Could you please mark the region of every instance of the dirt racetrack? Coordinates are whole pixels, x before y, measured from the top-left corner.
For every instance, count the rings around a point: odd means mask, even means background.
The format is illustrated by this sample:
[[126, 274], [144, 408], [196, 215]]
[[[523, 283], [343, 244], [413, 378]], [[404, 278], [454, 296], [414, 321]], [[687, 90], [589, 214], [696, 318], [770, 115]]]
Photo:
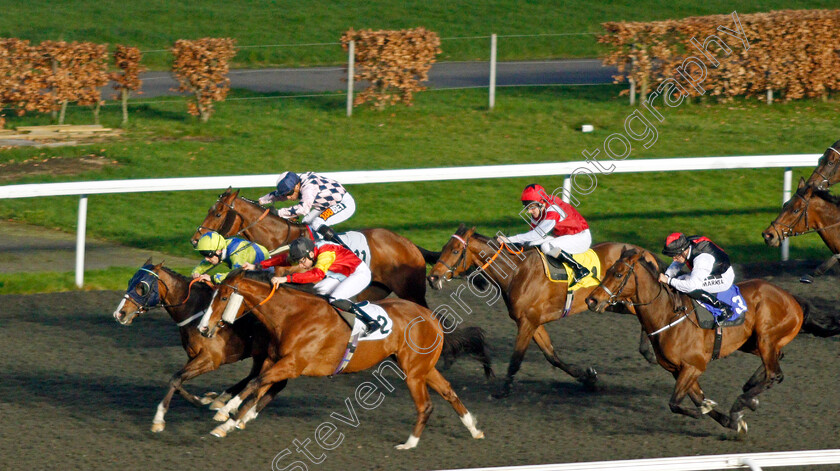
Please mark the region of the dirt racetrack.
[[[639, 329], [636, 319], [610, 314], [583, 313], [548, 325], [555, 345], [565, 360], [598, 369], [601, 389], [593, 394], [547, 363], [534, 344], [530, 347], [511, 397], [499, 400], [489, 398], [496, 385], [485, 382], [477, 362], [464, 358], [444, 373], [487, 435], [485, 440], [473, 440], [446, 402], [434, 396], [435, 410], [417, 448], [406, 452], [393, 449], [408, 437], [415, 418], [414, 407], [402, 382], [374, 410], [363, 410], [354, 400], [354, 390], [361, 382], [374, 380], [371, 373], [295, 380], [245, 429], [220, 440], [207, 434], [215, 425], [211, 411], [192, 406], [176, 395], [167, 417], [167, 430], [157, 435], [148, 430], [170, 375], [182, 366], [186, 358], [175, 327], [163, 310], [155, 310], [128, 327], [117, 324], [111, 316], [123, 293], [109, 291], [0, 296], [0, 372], [0, 410], [5, 421], [0, 434], [0, 452], [5, 470], [79, 469], [83, 470], [285, 469], [336, 470], [394, 470], [439, 469], [748, 452], [836, 448], [839, 428], [838, 338], [817, 338], [803, 333], [784, 350], [785, 381], [762, 395], [758, 412], [748, 412], [749, 437], [739, 441], [708, 418], [696, 420], [670, 413], [667, 404], [674, 381], [660, 366], [650, 365], [636, 352]], [[700, 381], [707, 395], [727, 409], [759, 362], [755, 356], [740, 353], [712, 363]], [[812, 301], [818, 310], [835, 309], [840, 298], [837, 276], [826, 277], [809, 286], [797, 282], [802, 266], [783, 272], [778, 263], [762, 267], [740, 268], [739, 279], [760, 275]], [[490, 307], [476, 298], [465, 323], [482, 326], [487, 330], [498, 375], [503, 376], [513, 344], [514, 326], [500, 302]], [[228, 366], [186, 384], [192, 392], [219, 391], [247, 374], [248, 363]], [[312, 441], [319, 423], [334, 422], [343, 440], [335, 449], [324, 451]], [[346, 397], [353, 405], [359, 421], [356, 428], [336, 420], [335, 415], [347, 416]], [[446, 302], [457, 280], [430, 297], [433, 306]], [[317, 465], [295, 450], [294, 440], [305, 443]]]

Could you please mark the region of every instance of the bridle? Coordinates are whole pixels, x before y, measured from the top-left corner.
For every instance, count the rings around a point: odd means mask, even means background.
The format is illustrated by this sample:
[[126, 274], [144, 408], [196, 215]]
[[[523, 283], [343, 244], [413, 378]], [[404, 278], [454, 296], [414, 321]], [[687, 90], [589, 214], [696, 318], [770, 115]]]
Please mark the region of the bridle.
[[[276, 290], [275, 286], [271, 283], [271, 291], [267, 297], [257, 304], [253, 306], [249, 305], [245, 299], [246, 298], [239, 293], [239, 287], [222, 281], [219, 285], [217, 289], [221, 288], [223, 286], [230, 288], [234, 293], [239, 294], [242, 298], [242, 302], [247, 308], [237, 319], [255, 310], [255, 309], [269, 301], [273, 296]], [[222, 328], [228, 323], [221, 318], [216, 323], [216, 328]], [[229, 300], [224, 302], [226, 307]]]
[[[808, 213], [810, 202], [810, 198], [806, 198], [797, 192], [795, 196], [803, 200], [805, 205], [798, 217], [792, 224], [787, 224], [779, 222], [775, 220], [771, 222], [771, 226], [779, 233], [782, 239], [793, 237], [814, 232], [819, 232], [840, 225], [840, 221], [820, 228], [811, 228], [808, 217]], [[798, 232], [794, 229], [804, 217], [805, 230]], [[784, 227], [784, 230], [780, 230], [776, 225]]]
[[628, 271], [615, 293], [614, 293], [602, 283], [598, 286], [602, 289], [610, 296], [607, 301], [610, 306], [614, 306], [618, 304], [623, 304], [626, 306], [644, 306], [653, 303], [661, 294], [663, 290], [662, 283], [658, 283], [659, 287], [659, 290], [656, 296], [647, 302], [633, 303], [629, 301], [619, 301], [620, 296], [627, 284], [632, 274], [635, 281], [638, 287], [638, 279], [634, 269], [639, 262], [637, 259], [632, 265], [621, 259], [620, 262], [629, 269]]
[[[823, 175], [819, 170], [820, 167], [814, 170], [814, 173], [822, 178], [822, 180], [818, 182], [817, 187], [821, 188], [824, 183], [827, 188], [830, 183], [830, 179], [834, 177], [838, 169], [838, 165], [831, 165], [831, 173], [827, 176]], [[840, 151], [839, 151], [832, 147], [827, 148], [837, 154], [840, 159]]]
[[[151, 310], [157, 308], [163, 308], [178, 307], [183, 305], [190, 299], [192, 285], [200, 280], [198, 278], [191, 280], [188, 286], [188, 291], [186, 297], [179, 303], [169, 304], [163, 303], [163, 298], [160, 294], [158, 283], [162, 283], [168, 293], [172, 292], [164, 280], [160, 278], [159, 274], [152, 270], [142, 267], [137, 271], [143, 271], [153, 276], [158, 281], [152, 285], [143, 280], [137, 282], [147, 285], [147, 290], [145, 295], [137, 295], [131, 287], [124, 296], [124, 300], [130, 300], [138, 306], [137, 315], [142, 315]], [[197, 314], [177, 323], [179, 327], [187, 325], [203, 313], [197, 313]]]
[[443, 273], [442, 277], [445, 281], [449, 281], [457, 276], [454, 274], [459, 267], [459, 265], [463, 265], [460, 272], [467, 271], [466, 256], [468, 249], [468, 244], [467, 240], [455, 234], [451, 236], [462, 244], [462, 251], [459, 257], [453, 265], [451, 266], [442, 260], [437, 261], [448, 269]]
[[[197, 227], [196, 232], [200, 233], [202, 230], [218, 232], [223, 235], [232, 230], [236, 225], [237, 217], [240, 222], [239, 225], [244, 227], [235, 233], [230, 235], [225, 235], [225, 237], [236, 237], [242, 234], [263, 220], [270, 212], [270, 208], [266, 208], [264, 212], [255, 220], [246, 226], [244, 226], [245, 217], [240, 212], [236, 210], [233, 203], [226, 203], [221, 200], [224, 195], [217, 200], [216, 205], [221, 204], [228, 207], [230, 211], [226, 211], [226, 215], [225, 219], [219, 228], [211, 228], [201, 225]], [[230, 221], [230, 214], [233, 213], [233, 221]], [[236, 200], [234, 197], [234, 203]]]

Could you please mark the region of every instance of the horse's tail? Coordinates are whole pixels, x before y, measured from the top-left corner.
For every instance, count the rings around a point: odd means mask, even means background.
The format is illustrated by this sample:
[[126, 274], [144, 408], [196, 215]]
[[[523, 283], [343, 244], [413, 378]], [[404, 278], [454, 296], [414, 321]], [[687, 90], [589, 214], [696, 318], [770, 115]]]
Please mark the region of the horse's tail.
[[793, 295], [794, 298], [803, 309], [804, 319], [801, 331], [819, 337], [828, 337], [840, 334], [840, 325], [835, 319], [830, 316], [826, 319], [819, 318], [812, 305], [806, 299]]
[[441, 251], [434, 252], [423, 248], [415, 244], [417, 248], [421, 253], [424, 259], [426, 264], [430, 265], [434, 265], [438, 260], [441, 254]]
[[496, 377], [492, 367], [491, 360], [485, 332], [482, 328], [473, 326], [457, 327], [453, 332], [444, 335], [441, 357], [444, 361], [444, 367], [449, 367], [455, 360], [460, 355], [465, 353], [471, 355], [480, 361], [483, 367], [486, 378], [489, 379]]

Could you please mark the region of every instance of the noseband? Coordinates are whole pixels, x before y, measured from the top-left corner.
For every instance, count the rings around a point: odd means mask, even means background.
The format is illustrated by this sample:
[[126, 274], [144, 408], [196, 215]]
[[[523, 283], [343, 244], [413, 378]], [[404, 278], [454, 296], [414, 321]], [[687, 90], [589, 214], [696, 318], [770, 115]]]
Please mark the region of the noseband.
[[[245, 217], [239, 212], [235, 208], [233, 203], [222, 203], [221, 197], [217, 200], [217, 204], [221, 203], [223, 205], [228, 207], [230, 209], [225, 213], [226, 215], [225, 220], [219, 228], [211, 228], [201, 225], [199, 225], [196, 231], [200, 233], [202, 229], [209, 231], [218, 232], [227, 238], [231, 237], [235, 237], [240, 235], [260, 222], [270, 213], [270, 208], [266, 208], [264, 212], [252, 223], [244, 226]], [[240, 225], [244, 227], [235, 233], [229, 235], [223, 235], [235, 227], [236, 217], [241, 221]], [[233, 212], [234, 220], [228, 224], [228, 216]]]
[[[838, 165], [833, 165], [831, 173], [827, 176], [823, 175], [819, 170], [819, 167], [813, 171], [814, 173], [823, 179], [817, 184], [819, 188], [822, 184], [826, 184], [826, 188], [830, 183], [830, 179], [837, 173]], [[836, 153], [840, 158], [840, 151], [839, 151], [832, 147], [827, 148]]]
[[455, 272], [459, 267], [459, 265], [462, 265], [462, 272], [467, 270], [466, 261], [466, 255], [468, 248], [468, 241], [457, 235], [453, 234], [451, 237], [461, 242], [463, 248], [461, 254], [456, 262], [451, 266], [442, 260], [438, 260], [438, 263], [440, 263], [448, 269], [442, 276], [444, 280], [449, 281], [456, 277]]

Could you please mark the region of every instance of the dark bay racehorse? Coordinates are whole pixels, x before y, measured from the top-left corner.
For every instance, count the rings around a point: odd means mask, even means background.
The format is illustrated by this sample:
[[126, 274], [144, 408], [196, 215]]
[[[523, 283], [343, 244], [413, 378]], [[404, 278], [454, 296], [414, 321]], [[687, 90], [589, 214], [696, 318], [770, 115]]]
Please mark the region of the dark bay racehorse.
[[[528, 250], [520, 255], [509, 253], [488, 237], [475, 233], [475, 227], [468, 229], [463, 223], [443, 248], [440, 258], [429, 273], [428, 280], [433, 287], [439, 289], [443, 281], [466, 274], [476, 267], [481, 271], [470, 276], [470, 283], [481, 280], [485, 275], [500, 291], [510, 316], [518, 326], [514, 352], [511, 358], [506, 378], [497, 396], [509, 395], [515, 375], [519, 370], [526, 351], [532, 339], [537, 343], [548, 361], [590, 388], [597, 382], [597, 374], [594, 369], [568, 364], [560, 359], [543, 324], [559, 319], [564, 311], [568, 284], [548, 281], [539, 253], [535, 250]], [[623, 247], [636, 247], [629, 244], [606, 242], [592, 247], [598, 255], [604, 268], [618, 259]], [[593, 287], [579, 289], [575, 292], [569, 315], [586, 311], [584, 300]], [[652, 263], [658, 263], [655, 256], [645, 252]], [[616, 305], [615, 310], [627, 313], [633, 312]]]
[[[222, 438], [235, 427], [243, 428], [246, 422], [256, 417], [254, 408], [267, 389], [300, 376], [330, 376], [343, 357], [351, 331], [329, 303], [321, 297], [284, 285], [274, 290], [271, 285], [249, 277], [260, 277], [260, 273], [248, 277], [240, 270], [233, 270], [219, 286], [199, 329], [209, 337], [226, 330], [222, 316], [232, 296], [239, 295], [242, 302], [238, 308], [232, 303], [236, 318], [249, 311], [267, 326], [272, 341], [268, 359], [260, 374], [236, 397], [229, 402], [238, 405], [242, 399], [249, 398], [240, 408], [236, 419], [229, 419], [211, 433]], [[389, 374], [403, 377], [417, 409], [417, 420], [409, 439], [397, 449], [414, 448], [433, 409], [426, 386], [432, 388], [451, 404], [474, 439], [483, 438], [485, 434], [476, 428], [476, 421], [463, 405], [447, 381], [435, 367], [446, 338], [440, 325], [429, 309], [402, 299], [390, 298], [375, 302], [385, 310], [393, 322], [392, 330], [385, 339], [360, 341], [354, 355], [344, 371], [350, 373], [368, 369], [393, 356], [397, 364], [390, 360], [381, 364], [376, 371], [380, 374], [388, 368]]]
[[821, 190], [827, 190], [830, 186], [840, 182], [840, 172], [837, 171], [840, 166], [840, 140], [839, 140], [826, 150], [819, 160], [817, 166], [807, 181], [807, 184]]
[[124, 325], [130, 325], [135, 318], [153, 308], [163, 306], [179, 328], [182, 345], [188, 356], [188, 362], [170, 378], [168, 392], [158, 406], [151, 430], [159, 433], [165, 429], [164, 416], [169, 407], [172, 396], [176, 390], [187, 400], [195, 405], [200, 406], [212, 403], [212, 396], [200, 398], [184, 390], [183, 383], [205, 373], [216, 370], [219, 366], [252, 357], [254, 362], [249, 376], [227, 390], [217, 398], [211, 408], [218, 408], [224, 405], [222, 401], [239, 393], [251, 379], [257, 375], [265, 358], [269, 339], [266, 329], [254, 319], [244, 319], [233, 328], [228, 329], [211, 339], [202, 336], [197, 329], [200, 316], [209, 305], [214, 289], [203, 283], [190, 283], [190, 279], [167, 268], [163, 264], [153, 265], [150, 258], [131, 280], [124, 299], [113, 313], [116, 320]]
[[[712, 359], [715, 336], [714, 330], [700, 328], [696, 323], [690, 298], [657, 281], [659, 269], [643, 258], [641, 252], [631, 249], [623, 252], [618, 260], [605, 273], [601, 284], [585, 299], [590, 309], [600, 312], [611, 306], [624, 303], [633, 304], [643, 329], [649, 334], [660, 365], [673, 374], [676, 384], [669, 405], [672, 412], [698, 418], [706, 413], [723, 426], [743, 433], [747, 433], [747, 425], [743, 417], [745, 408], [756, 409], [758, 405], [758, 395], [784, 379], [779, 363], [782, 356], [781, 349], [797, 335], [803, 322], [803, 308], [798, 299], [780, 288], [760, 279], [737, 283], [749, 308], [743, 325], [724, 328], [720, 349], [721, 359], [738, 349], [761, 357], [762, 364], [743, 387], [743, 394], [737, 397], [727, 415], [717, 411], [715, 402], [705, 397], [698, 380]], [[688, 408], [680, 405], [687, 394], [696, 407]]]
[[[372, 274], [371, 285], [357, 297], [361, 300], [376, 300], [385, 298], [392, 292], [399, 297], [427, 307], [425, 291], [426, 256], [433, 264], [438, 254], [418, 247], [407, 239], [387, 229], [375, 228], [358, 231], [366, 236], [370, 248], [369, 263]], [[312, 237], [306, 225], [294, 223], [277, 215], [253, 201], [238, 196], [239, 192], [227, 189], [209, 210], [206, 217], [192, 237], [191, 242], [195, 245], [202, 234], [210, 230], [218, 232], [225, 237], [238, 236], [259, 244], [271, 250], [288, 244], [295, 239], [303, 236]]]
[[829, 259], [817, 269], [813, 275], [806, 275], [801, 281], [809, 282], [809, 276], [821, 275], [837, 262], [837, 257], [840, 252], [840, 198], [831, 194], [825, 190], [819, 190], [805, 183], [804, 179], [800, 179], [797, 190], [793, 197], [785, 203], [779, 215], [762, 233], [765, 243], [770, 246], [776, 247], [786, 238], [814, 232], [818, 233], [822, 239], [835, 256]]

